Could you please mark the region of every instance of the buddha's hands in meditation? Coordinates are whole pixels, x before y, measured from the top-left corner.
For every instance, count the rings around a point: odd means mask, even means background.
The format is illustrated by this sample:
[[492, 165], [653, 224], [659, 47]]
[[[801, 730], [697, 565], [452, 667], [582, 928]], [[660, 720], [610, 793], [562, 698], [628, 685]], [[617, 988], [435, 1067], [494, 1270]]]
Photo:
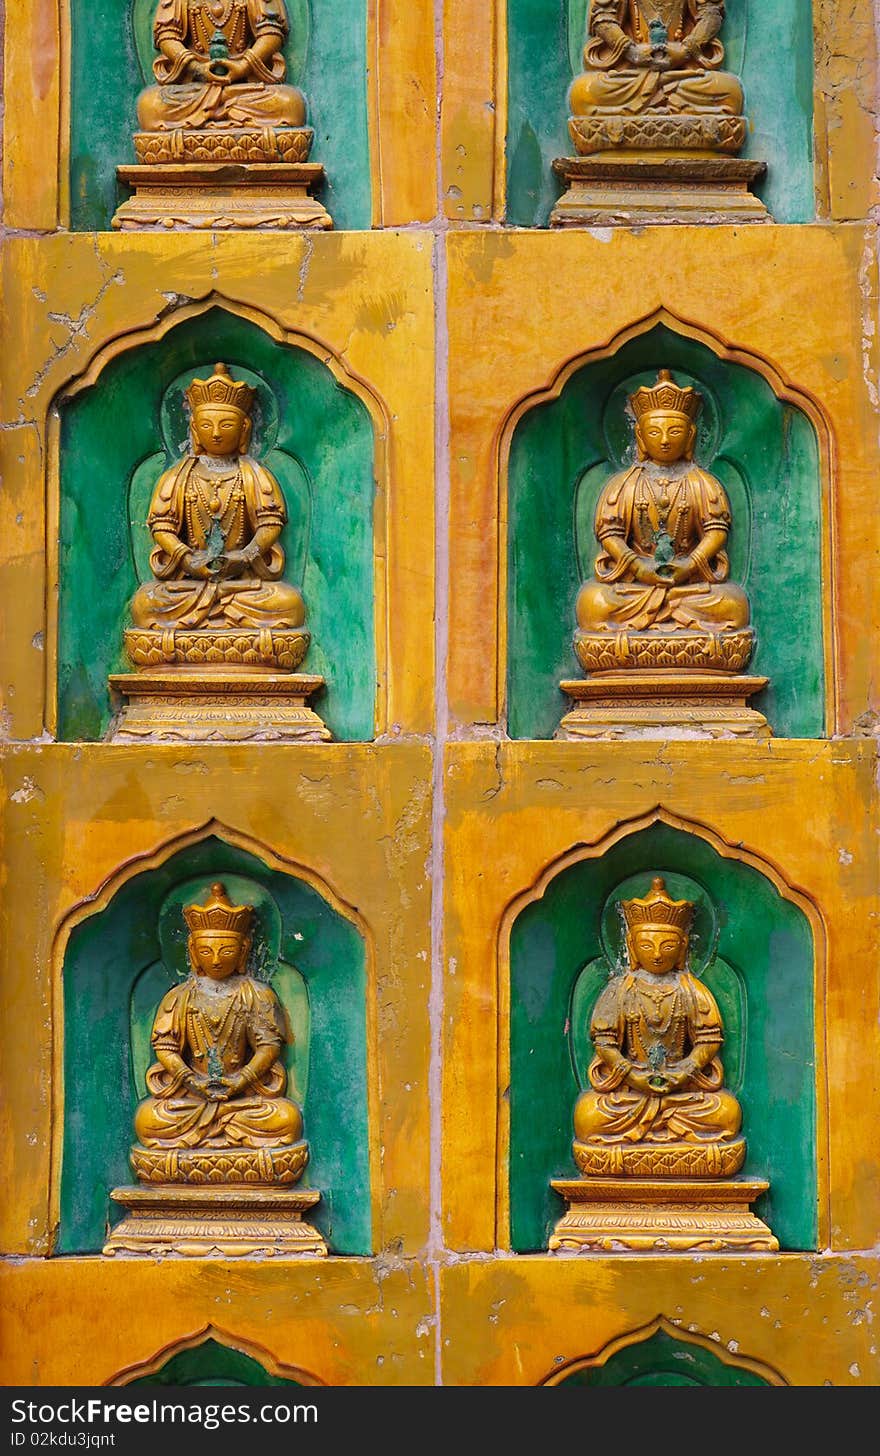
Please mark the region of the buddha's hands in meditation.
[[210, 60], [206, 61], [193, 54], [187, 69], [188, 77], [194, 81], [224, 85], [245, 82], [250, 74], [250, 63], [243, 57]]
[[670, 41], [661, 46], [653, 46], [648, 43], [633, 42], [627, 48], [625, 55], [626, 61], [637, 69], [651, 69], [661, 72], [687, 68], [691, 61], [685, 46], [678, 42]]
[[629, 1086], [640, 1092], [650, 1095], [664, 1095], [681, 1089], [693, 1077], [696, 1067], [690, 1058], [685, 1058], [678, 1062], [669, 1062], [659, 1070], [643, 1064], [633, 1064], [626, 1080]]
[[193, 1092], [207, 1100], [218, 1100], [212, 1093], [211, 1079], [205, 1074], [193, 1070], [185, 1079], [186, 1086]]
[[670, 70], [686, 69], [693, 64], [692, 58], [683, 43], [671, 41], [666, 44], [666, 51]]
[[196, 579], [207, 580], [216, 574], [209, 551], [198, 549], [188, 553], [184, 560], [184, 566], [189, 576]]
[[676, 556], [666, 569], [666, 580], [674, 585], [682, 585], [686, 583], [692, 578], [694, 571], [694, 564], [692, 556], [686, 555], [684, 556]]
[[631, 1088], [647, 1095], [656, 1095], [659, 1089], [656, 1085], [652, 1085], [652, 1079], [656, 1082], [657, 1075], [651, 1067], [643, 1064], [635, 1063], [631, 1067], [626, 1077], [626, 1082]]
[[244, 57], [232, 59], [220, 59], [210, 63], [208, 79], [215, 81], [221, 84], [234, 84], [246, 81], [250, 75], [250, 64]]
[[638, 69], [645, 69], [654, 66], [654, 49], [650, 44], [633, 42], [627, 46], [625, 53], [625, 59], [629, 64]]
[[242, 1093], [247, 1085], [247, 1080], [240, 1073], [233, 1076], [216, 1081], [206, 1074], [194, 1071], [186, 1078], [186, 1084], [193, 1092], [209, 1101], [225, 1102]]
[[663, 575], [652, 565], [650, 560], [638, 560], [633, 567], [633, 574], [639, 583], [652, 586], [668, 586], [671, 580], [669, 576]]
[[249, 552], [245, 549], [226, 552], [216, 562], [216, 573], [223, 579], [235, 578], [241, 576], [257, 553]]

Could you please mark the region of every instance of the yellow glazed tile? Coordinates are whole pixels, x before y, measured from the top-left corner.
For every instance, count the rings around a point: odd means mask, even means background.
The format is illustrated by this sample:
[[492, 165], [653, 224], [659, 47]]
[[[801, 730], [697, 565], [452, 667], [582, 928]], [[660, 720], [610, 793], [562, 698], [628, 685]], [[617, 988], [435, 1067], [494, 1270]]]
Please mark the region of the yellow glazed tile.
[[876, 766], [873, 744], [770, 742], [763, 744], [710, 744], [450, 744], [446, 753], [446, 883], [444, 956], [443, 1095], [444, 1238], [456, 1250], [490, 1250], [507, 1244], [509, 1028], [509, 935], [516, 914], [566, 863], [595, 858], [620, 838], [660, 820], [703, 838], [726, 858], [745, 860], [801, 908], [812, 928], [815, 959], [815, 1014], [819, 1248], [873, 1249], [880, 1227], [880, 1172], [870, 1150], [879, 1109], [877, 1082], [865, 1073], [880, 1057], [880, 975], [877, 968], [877, 815], [871, 789]]
[[880, 1380], [880, 1363], [872, 1321], [872, 1307], [880, 1266], [876, 1257], [692, 1258], [626, 1256], [479, 1260], [444, 1268], [441, 1285], [441, 1316], [444, 1335], [443, 1378], [447, 1385], [532, 1386], [554, 1382], [577, 1369], [585, 1357], [606, 1355], [646, 1333], [663, 1316], [677, 1337], [703, 1345], [726, 1363], [745, 1365], [771, 1384], [872, 1386]]
[[[8, 735], [18, 739], [34, 737], [54, 721], [55, 584], [58, 499], [58, 396], [96, 378], [109, 360], [139, 343], [164, 336], [175, 324], [219, 305], [253, 321], [276, 338], [302, 346], [324, 361], [342, 385], [359, 396], [372, 416], [375, 440], [376, 512], [374, 567], [376, 586], [376, 643], [380, 677], [376, 711], [377, 734], [425, 733], [432, 727], [433, 538], [432, 517], [434, 361], [431, 239], [426, 234], [388, 233], [279, 237], [257, 232], [211, 240], [184, 234], [119, 236], [109, 234], [7, 239], [2, 256], [8, 337], [15, 342], [0, 362], [0, 418], [20, 428], [4, 434], [2, 452], [15, 484], [14, 523], [0, 550], [3, 587], [0, 612], [15, 678], [5, 683]], [[49, 602], [42, 622], [38, 604], [41, 593]], [[44, 550], [48, 583], [39, 579]]]
[[375, 1262], [333, 1258], [305, 1263], [194, 1261], [114, 1261], [85, 1258], [25, 1262], [0, 1268], [5, 1319], [2, 1334], [4, 1380], [11, 1385], [64, 1386], [123, 1384], [151, 1373], [182, 1348], [188, 1348], [208, 1336], [251, 1355], [270, 1371], [305, 1384], [350, 1385], [425, 1385], [433, 1383], [432, 1295], [429, 1281], [419, 1263], [378, 1266]]
[[433, 0], [418, 0], [403, 7], [395, 0], [369, 0], [370, 138], [374, 185], [374, 226], [392, 226], [433, 219], [436, 209], [436, 68]]
[[430, 753], [417, 743], [381, 747], [339, 745], [158, 747], [53, 746], [4, 750], [2, 757], [4, 846], [0, 1004], [4, 1023], [20, 1027], [4, 1072], [2, 1141], [4, 1173], [17, 1197], [4, 1205], [0, 1249], [7, 1253], [44, 1255], [50, 1251], [58, 1213], [63, 1100], [63, 1027], [62, 968], [65, 947], [73, 926], [99, 909], [131, 874], [164, 862], [178, 849], [213, 834], [306, 881], [359, 926], [367, 947], [367, 1047], [373, 1247], [408, 1255], [423, 1247], [428, 1232], [428, 999], [430, 928]]
[[502, 712], [506, 664], [507, 461], [513, 430], [528, 409], [556, 396], [579, 364], [611, 354], [625, 341], [660, 323], [763, 375], [779, 398], [795, 401], [816, 427], [822, 476], [823, 584], [826, 650], [827, 720], [830, 732], [870, 731], [880, 707], [877, 642], [880, 631], [880, 528], [873, 498], [880, 467], [876, 424], [877, 384], [875, 230], [862, 227], [691, 227], [667, 233], [660, 248], [655, 229], [568, 230], [563, 236], [537, 232], [463, 233], [449, 235], [449, 366], [451, 433], [449, 701], [453, 726], [498, 722]]

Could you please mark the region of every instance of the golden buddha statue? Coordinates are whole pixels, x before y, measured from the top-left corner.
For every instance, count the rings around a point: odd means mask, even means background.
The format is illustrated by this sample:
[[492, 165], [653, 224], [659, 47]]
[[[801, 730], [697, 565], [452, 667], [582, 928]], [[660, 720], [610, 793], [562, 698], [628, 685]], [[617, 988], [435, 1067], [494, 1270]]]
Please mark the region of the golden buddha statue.
[[556, 159], [553, 170], [569, 184], [550, 218], [555, 225], [649, 222], [749, 222], [770, 220], [766, 209], [748, 188], [766, 172], [765, 163], [737, 159], [747, 136], [741, 80], [721, 68], [725, 53], [720, 34], [724, 18], [724, 0], [591, 0], [583, 58], [585, 70], [574, 79], [569, 91], [569, 129], [578, 157]]
[[283, 1009], [271, 987], [254, 980], [247, 971], [252, 907], [231, 905], [222, 883], [214, 883], [206, 904], [186, 906], [183, 913], [190, 932], [187, 946], [192, 975], [165, 995], [154, 1019], [151, 1041], [157, 1060], [147, 1073], [147, 1086], [152, 1095], [137, 1106], [134, 1130], [145, 1148], [282, 1147], [301, 1140], [303, 1124], [299, 1107], [282, 1095], [287, 1079], [279, 1054], [290, 1037]]
[[[693, 461], [701, 396], [692, 386], [679, 386], [664, 368], [653, 386], [638, 388], [628, 399], [635, 422], [636, 461], [612, 477], [603, 488], [596, 509], [594, 527], [599, 547], [592, 577], [581, 585], [576, 604], [577, 624], [574, 646], [580, 665], [592, 676], [589, 684], [565, 682], [562, 689], [578, 700], [614, 698], [631, 706], [634, 695], [641, 698], [646, 711], [636, 710], [632, 726], [689, 726], [695, 731], [766, 736], [766, 720], [745, 705], [745, 697], [766, 685], [766, 679], [736, 677], [749, 662], [755, 643], [748, 598], [742, 587], [729, 579], [728, 536], [732, 526], [730, 503], [719, 479]], [[580, 736], [615, 721], [585, 712], [564, 718], [561, 732]], [[674, 694], [680, 701], [680, 709], [667, 703], [668, 712], [651, 715], [650, 700]], [[717, 698], [726, 704], [717, 715]]]
[[595, 564], [595, 577], [582, 585], [578, 596], [576, 620], [585, 633], [619, 630], [645, 631], [666, 625], [712, 632], [745, 629], [750, 621], [749, 602], [743, 589], [728, 580], [729, 564], [726, 548], [732, 515], [725, 491], [717, 478], [695, 464], [693, 458], [701, 397], [693, 387], [675, 385], [668, 370], [660, 370], [655, 386], [638, 389], [628, 400], [635, 418], [637, 462], [607, 482], [596, 509], [595, 533], [601, 549]]
[[678, 114], [720, 113], [738, 118], [743, 112], [743, 89], [737, 77], [720, 69], [725, 50], [719, 37], [724, 17], [723, 0], [592, 0], [584, 58], [585, 72], [575, 78], [568, 96], [573, 117], [593, 117], [609, 111], [635, 116], [654, 110]]
[[588, 1070], [589, 1088], [581, 1092], [575, 1104], [573, 1153], [582, 1180], [554, 1180], [553, 1186], [569, 1201], [570, 1210], [555, 1229], [550, 1249], [685, 1249], [776, 1248], [776, 1240], [747, 1207], [769, 1185], [759, 1180], [726, 1181], [741, 1170], [746, 1154], [739, 1101], [725, 1086], [720, 1053], [724, 1038], [720, 1011], [710, 991], [687, 967], [694, 903], [669, 897], [663, 877], [655, 876], [645, 897], [624, 901], [626, 969], [613, 975], [594, 1006], [589, 1030], [595, 1054]]
[[[656, 877], [646, 898], [625, 901], [627, 969], [610, 980], [595, 1004], [589, 1032], [596, 1054], [588, 1070], [590, 1089], [580, 1093], [574, 1110], [575, 1160], [584, 1172], [649, 1172], [658, 1165], [668, 1167], [670, 1153], [681, 1157], [685, 1172], [736, 1173], [745, 1157], [745, 1142], [738, 1136], [742, 1119], [738, 1101], [723, 1085], [723, 1068], [718, 1056], [724, 1039], [721, 1017], [711, 992], [687, 968], [689, 933], [694, 904], [669, 898], [663, 878]], [[661, 1149], [664, 1158], [651, 1160], [653, 1149]], [[628, 1162], [629, 1149], [635, 1150], [635, 1160]]]
[[[248, 970], [253, 907], [231, 903], [222, 882], [213, 883], [206, 901], [184, 907], [190, 976], [164, 996], [155, 1017], [150, 1043], [157, 1059], [146, 1074], [149, 1095], [135, 1110], [134, 1125], [138, 1141], [131, 1151], [132, 1165], [144, 1189], [116, 1189], [112, 1197], [133, 1211], [112, 1233], [105, 1252], [245, 1253], [259, 1251], [268, 1239], [269, 1251], [326, 1253], [323, 1241], [299, 1216], [318, 1201], [318, 1193], [289, 1190], [301, 1177], [309, 1157], [300, 1108], [285, 1095], [286, 1073], [280, 1057], [290, 1034], [284, 1010], [270, 986], [255, 980]], [[228, 1229], [221, 1224], [225, 1208], [238, 1210]]]
[[194, 379], [184, 395], [190, 411], [191, 450], [161, 475], [154, 491], [147, 521], [155, 545], [150, 556], [152, 579], [140, 585], [129, 606], [133, 625], [124, 632], [126, 650], [139, 673], [110, 676], [110, 689], [131, 700], [110, 735], [117, 739], [168, 736], [186, 738], [328, 738], [329, 733], [306, 700], [323, 687], [323, 678], [295, 673], [307, 653], [311, 635], [304, 629], [305, 607], [300, 590], [282, 579], [286, 559], [279, 538], [288, 517], [280, 485], [270, 471], [248, 453], [256, 391], [244, 381], [233, 380], [225, 364], [217, 363], [209, 379]]
[[305, 621], [305, 607], [299, 590], [281, 580], [285, 556], [277, 540], [288, 518], [283, 496], [275, 476], [248, 454], [255, 390], [245, 382], [234, 381], [224, 363], [217, 363], [209, 379], [194, 379], [185, 394], [191, 413], [192, 451], [162, 474], [155, 489], [147, 522], [156, 545], [149, 560], [155, 579], [140, 588], [130, 604], [135, 627], [160, 632], [175, 628], [242, 627], [296, 629]]
[[306, 119], [305, 99], [299, 89], [284, 83], [285, 64], [281, 49], [290, 30], [284, 0], [159, 0], [153, 26], [154, 43], [160, 54], [153, 67], [158, 85], [146, 88], [137, 99], [138, 122], [143, 131], [165, 131], [181, 127], [304, 127]]
[[306, 101], [301, 90], [285, 81], [286, 67], [283, 50], [290, 28], [284, 0], [158, 0], [152, 34], [158, 55], [152, 66], [156, 82], [141, 92], [137, 102], [138, 131], [133, 139], [138, 165], [117, 168], [118, 178], [136, 191], [117, 211], [112, 226], [123, 229], [185, 227], [330, 228], [333, 222], [323, 205], [309, 194], [323, 181], [323, 166], [308, 161], [315, 134], [306, 124]]

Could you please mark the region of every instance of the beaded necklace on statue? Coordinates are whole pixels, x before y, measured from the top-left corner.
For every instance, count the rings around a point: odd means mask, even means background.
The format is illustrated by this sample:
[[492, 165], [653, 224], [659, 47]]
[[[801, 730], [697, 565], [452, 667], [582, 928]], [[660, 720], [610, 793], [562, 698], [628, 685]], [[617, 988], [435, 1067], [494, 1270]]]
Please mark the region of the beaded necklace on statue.
[[197, 977], [195, 1005], [190, 1007], [190, 1019], [198, 1042], [203, 1039], [199, 1036], [200, 1022], [203, 1022], [215, 1045], [225, 1039], [237, 1010], [236, 986], [229, 987], [227, 982], [215, 983], [204, 977]]
[[237, 540], [245, 531], [245, 498], [240, 469], [236, 467], [233, 471], [220, 472], [209, 469], [206, 476], [196, 471], [191, 472], [188, 484], [194, 488], [186, 491], [186, 506], [190, 539], [206, 538], [215, 522], [219, 521], [225, 540]]
[[677, 979], [672, 986], [653, 985], [643, 977], [637, 977], [637, 993], [646, 998], [654, 1006], [654, 1014], [645, 1017], [652, 1030], [662, 1036], [669, 1030], [675, 1017], [678, 985]]

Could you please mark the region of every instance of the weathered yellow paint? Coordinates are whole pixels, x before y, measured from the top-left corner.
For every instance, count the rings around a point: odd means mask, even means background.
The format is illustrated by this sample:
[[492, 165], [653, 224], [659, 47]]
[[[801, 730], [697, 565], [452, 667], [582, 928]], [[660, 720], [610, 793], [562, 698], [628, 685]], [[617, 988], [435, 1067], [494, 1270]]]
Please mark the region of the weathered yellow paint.
[[[880, 522], [875, 509], [875, 485], [880, 469], [876, 424], [877, 293], [873, 230], [851, 227], [687, 228], [687, 243], [666, 234], [660, 247], [655, 229], [573, 231], [562, 236], [517, 230], [496, 234], [455, 233], [448, 235], [451, 450], [449, 703], [453, 722], [462, 725], [497, 721], [501, 713], [506, 651], [506, 454], [517, 419], [543, 397], [554, 397], [578, 363], [611, 353], [626, 339], [660, 322], [763, 374], [779, 396], [795, 399], [817, 428], [822, 463], [826, 550], [822, 564], [826, 622], [826, 676], [832, 732], [861, 731], [880, 707], [875, 644], [880, 628], [880, 580], [874, 566], [880, 552]], [[503, 367], [499, 367], [499, 340], [503, 340]]]
[[538, 1386], [570, 1361], [598, 1353], [610, 1342], [642, 1330], [660, 1314], [690, 1333], [711, 1341], [724, 1361], [760, 1362], [790, 1385], [876, 1385], [880, 1371], [870, 1313], [880, 1262], [870, 1257], [747, 1256], [742, 1258], [629, 1256], [557, 1258], [545, 1256], [466, 1263], [444, 1268], [441, 1284], [444, 1384]]
[[385, 747], [331, 745], [147, 747], [64, 746], [8, 748], [2, 753], [4, 862], [0, 1003], [4, 1023], [19, 1028], [6, 1061], [2, 1172], [16, 1190], [0, 1224], [0, 1251], [41, 1256], [49, 1252], [57, 1214], [63, 1045], [61, 970], [66, 939], [73, 922], [101, 906], [103, 885], [166, 859], [181, 843], [211, 832], [244, 846], [273, 865], [308, 879], [327, 898], [343, 902], [363, 926], [367, 942], [371, 1125], [374, 1148], [373, 1221], [377, 1248], [409, 1254], [425, 1245], [429, 1220], [428, 1107], [428, 999], [430, 927], [430, 753], [422, 745], [402, 743]]
[[452, 221], [465, 222], [501, 220], [504, 208], [504, 142], [506, 127], [506, 0], [445, 0], [443, 33], [444, 51], [444, 80], [441, 105], [442, 200], [444, 215]]
[[870, 743], [771, 742], [712, 744], [613, 744], [452, 743], [446, 748], [446, 857], [444, 1047], [444, 1236], [451, 1249], [492, 1250], [502, 1236], [507, 1198], [506, 1075], [509, 911], [518, 897], [541, 894], [541, 882], [573, 851], [592, 858], [608, 843], [661, 816], [708, 839], [727, 857], [747, 859], [801, 905], [811, 922], [815, 946], [820, 1246], [841, 1250], [873, 1248], [880, 1232], [880, 1171], [868, 1153], [880, 1108], [880, 1091], [863, 1071], [880, 1057], [880, 977], [874, 948], [880, 915], [876, 881], [877, 812], [871, 796], [876, 755]]
[[856, 0], [813, 0], [814, 24], [814, 125], [817, 205], [819, 217], [842, 221], [865, 218], [880, 196], [875, 165], [878, 67], [877, 42], [872, 9]]
[[213, 1325], [232, 1338], [270, 1352], [276, 1364], [297, 1367], [328, 1385], [427, 1385], [433, 1383], [433, 1351], [430, 1338], [433, 1308], [431, 1284], [418, 1264], [405, 1262], [379, 1267], [371, 1261], [330, 1258], [312, 1262], [114, 1261], [91, 1258], [36, 1261], [0, 1267], [5, 1318], [2, 1345], [4, 1380], [11, 1385], [105, 1385], [136, 1364], [155, 1363], [156, 1356]]
[[62, 16], [58, 0], [19, 0], [4, 32], [4, 93], [5, 97], [3, 179], [5, 224], [11, 228], [51, 230], [59, 224], [59, 148], [62, 144], [66, 103], [62, 103], [61, 63], [62, 49]]
[[370, 0], [369, 66], [376, 83], [371, 95], [370, 140], [373, 163], [373, 205], [375, 226], [394, 226], [433, 219], [436, 209], [437, 171], [434, 154], [436, 123], [436, 65], [434, 35], [434, 9], [432, 0], [413, 0], [404, 8], [395, 0]]
[[[380, 733], [429, 732], [433, 721], [432, 648], [434, 554], [432, 508], [434, 391], [431, 239], [422, 233], [383, 233], [284, 237], [252, 233], [207, 241], [181, 233], [120, 238], [111, 234], [8, 239], [2, 256], [9, 336], [20, 342], [0, 362], [0, 418], [29, 428], [36, 444], [20, 465], [18, 435], [4, 438], [3, 451], [18, 478], [16, 511], [41, 535], [44, 507], [50, 516], [46, 544], [49, 578], [45, 619], [38, 622], [35, 598], [30, 608], [34, 622], [27, 640], [43, 630], [50, 651], [20, 649], [20, 675], [5, 703], [14, 738], [36, 737], [53, 718], [55, 601], [52, 562], [56, 549], [57, 461], [50, 430], [54, 397], [88, 375], [90, 382], [110, 356], [173, 327], [174, 321], [217, 304], [245, 314], [277, 336], [301, 344], [326, 361], [343, 384], [360, 394], [373, 416], [376, 445], [377, 508], [376, 611], [382, 699], [376, 712]], [[0, 551], [11, 558], [10, 588], [0, 601], [0, 618], [14, 614], [16, 635], [21, 641], [19, 546], [14, 530]], [[43, 552], [32, 533], [28, 550]]]

